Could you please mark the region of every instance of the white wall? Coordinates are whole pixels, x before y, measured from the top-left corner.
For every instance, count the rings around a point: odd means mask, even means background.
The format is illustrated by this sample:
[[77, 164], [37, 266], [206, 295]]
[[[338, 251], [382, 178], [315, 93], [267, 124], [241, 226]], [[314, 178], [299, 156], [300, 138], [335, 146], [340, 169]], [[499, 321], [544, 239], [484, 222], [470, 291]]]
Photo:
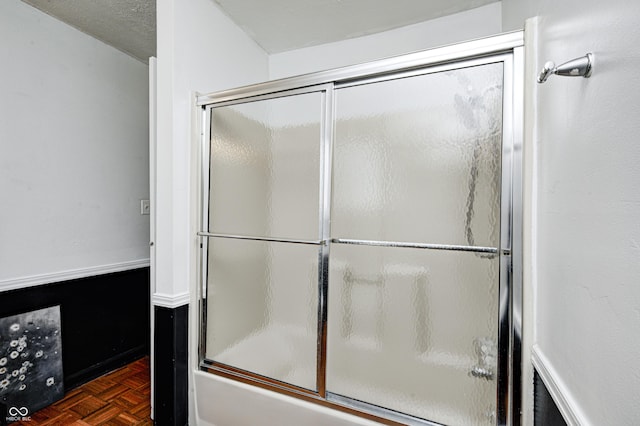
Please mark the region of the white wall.
[[494, 35], [501, 32], [501, 2], [496, 2], [467, 11], [380, 33], [332, 43], [269, 55], [269, 70], [271, 79], [281, 78], [355, 64], [459, 42]]
[[502, 0], [502, 31], [511, 31], [525, 28], [525, 19], [537, 16], [537, 12], [541, 3], [533, 0]]
[[505, 28], [521, 26], [521, 20], [533, 13], [538, 13], [535, 63], [526, 65], [539, 70], [544, 62], [550, 60], [561, 63], [592, 51], [595, 57], [593, 76], [589, 79], [552, 76], [543, 86], [529, 80], [536, 103], [533, 140], [535, 144], [533, 260], [534, 264], [535, 330], [534, 362], [568, 421], [588, 425], [614, 424], [623, 425], [637, 424], [640, 417], [640, 338], [640, 184], [640, 145], [637, 140], [640, 129], [640, 81], [637, 77], [640, 61], [638, 52], [640, 3], [623, 0], [604, 2], [593, 0], [504, 0]]
[[195, 92], [207, 93], [237, 86], [259, 82], [268, 79], [267, 54], [209, 0], [191, 0], [187, 2], [172, 0], [159, 0], [157, 4], [158, 44], [158, 95], [157, 162], [156, 249], [156, 301], [169, 306], [188, 302], [189, 285], [195, 276], [194, 236], [197, 226], [195, 212], [197, 200], [194, 160], [199, 141], [192, 134], [194, 97]]
[[0, 290], [38, 284], [148, 264], [149, 216], [140, 216], [140, 199], [148, 199], [148, 66], [101, 42], [17, 0], [3, 0], [0, 4], [0, 55], [2, 66], [0, 92]]
[[[198, 229], [198, 156], [200, 141], [196, 125], [195, 92], [207, 93], [237, 86], [268, 80], [268, 65], [267, 54], [209, 0], [157, 0], [157, 55], [156, 202], [154, 209], [156, 222], [155, 247], [156, 278], [153, 304], [174, 308], [194, 300], [196, 283], [198, 241], [195, 235]], [[190, 367], [190, 424], [196, 424], [193, 394], [193, 373], [197, 360], [198, 311], [195, 302], [190, 312]]]

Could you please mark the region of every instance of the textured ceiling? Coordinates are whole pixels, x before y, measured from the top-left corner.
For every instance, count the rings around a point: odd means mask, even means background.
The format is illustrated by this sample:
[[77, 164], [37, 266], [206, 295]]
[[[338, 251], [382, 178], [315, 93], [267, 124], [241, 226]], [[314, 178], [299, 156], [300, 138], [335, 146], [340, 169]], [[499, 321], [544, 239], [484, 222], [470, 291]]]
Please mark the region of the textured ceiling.
[[274, 53], [362, 36], [408, 25], [493, 3], [499, 0], [267, 0], [214, 0], [230, 18], [234, 21], [265, 50], [269, 53]]
[[21, 0], [48, 14], [128, 54], [146, 63], [149, 57], [156, 55], [156, 0]]
[[[268, 53], [276, 53], [375, 33], [416, 23], [485, 5], [498, 0], [209, 0], [215, 3], [240, 27]], [[145, 62], [152, 56], [156, 56], [156, 0], [21, 0], [48, 14]]]

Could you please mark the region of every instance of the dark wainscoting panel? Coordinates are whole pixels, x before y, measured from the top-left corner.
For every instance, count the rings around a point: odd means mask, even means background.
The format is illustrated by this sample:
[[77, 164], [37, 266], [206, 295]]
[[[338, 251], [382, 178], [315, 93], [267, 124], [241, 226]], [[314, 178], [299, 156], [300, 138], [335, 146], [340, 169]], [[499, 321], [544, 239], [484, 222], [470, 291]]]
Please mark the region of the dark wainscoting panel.
[[150, 300], [149, 267], [14, 290], [0, 293], [0, 317], [8, 316], [40, 309], [60, 304], [62, 331], [62, 350], [64, 381], [65, 391], [74, 388], [119, 367], [123, 366], [149, 353], [150, 343]]
[[544, 383], [536, 371], [534, 371], [534, 425], [537, 426], [568, 426], [567, 425]]
[[188, 344], [188, 304], [175, 308], [154, 306], [154, 390], [154, 421], [156, 426], [183, 426], [188, 424], [188, 381], [187, 372], [188, 354], [187, 350]]

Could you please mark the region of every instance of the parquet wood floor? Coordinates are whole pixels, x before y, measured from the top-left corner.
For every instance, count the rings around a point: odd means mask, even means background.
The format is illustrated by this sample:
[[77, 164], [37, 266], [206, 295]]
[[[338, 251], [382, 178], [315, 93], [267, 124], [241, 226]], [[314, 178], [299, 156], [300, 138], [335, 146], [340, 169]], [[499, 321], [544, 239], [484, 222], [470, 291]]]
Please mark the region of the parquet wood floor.
[[146, 357], [87, 383], [71, 391], [61, 400], [31, 415], [31, 421], [11, 423], [11, 426], [17, 425], [32, 426], [40, 425], [47, 426], [86, 426], [105, 425], [112, 426], [153, 425], [150, 415], [150, 377], [149, 358]]

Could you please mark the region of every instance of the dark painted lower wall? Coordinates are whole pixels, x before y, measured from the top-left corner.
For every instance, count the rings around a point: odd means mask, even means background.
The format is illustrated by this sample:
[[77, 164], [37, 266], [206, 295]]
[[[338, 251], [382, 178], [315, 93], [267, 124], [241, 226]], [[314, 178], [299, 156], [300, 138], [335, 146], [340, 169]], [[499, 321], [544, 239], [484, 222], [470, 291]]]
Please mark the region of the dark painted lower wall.
[[188, 379], [187, 375], [188, 351], [188, 305], [174, 308], [155, 306], [154, 312], [154, 421], [156, 426], [183, 426], [188, 424]]
[[567, 425], [544, 383], [537, 372], [534, 371], [534, 426], [565, 426]]
[[10, 316], [60, 304], [61, 315], [63, 371], [65, 391], [71, 389], [148, 354], [150, 345], [150, 299], [149, 268], [142, 268], [133, 270], [14, 290], [0, 293], [0, 317]]

